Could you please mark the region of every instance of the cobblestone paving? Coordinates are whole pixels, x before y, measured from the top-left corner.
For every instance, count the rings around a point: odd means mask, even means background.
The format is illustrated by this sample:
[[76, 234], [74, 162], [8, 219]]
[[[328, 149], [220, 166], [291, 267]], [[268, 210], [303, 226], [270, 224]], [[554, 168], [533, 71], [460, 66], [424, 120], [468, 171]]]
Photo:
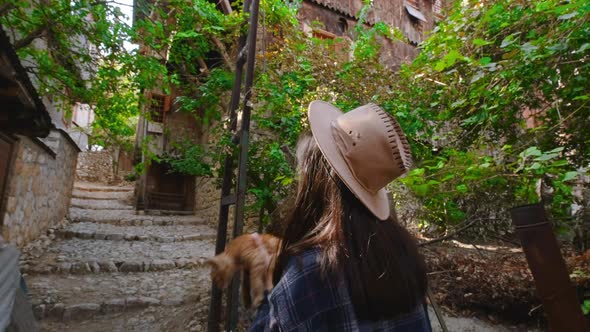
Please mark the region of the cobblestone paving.
[[118, 200], [104, 200], [88, 199], [72, 198], [71, 202], [71, 206], [83, 209], [91, 209], [114, 210], [132, 210], [133, 206], [129, 204], [123, 203]]
[[85, 199], [106, 200], [118, 200], [127, 202], [131, 202], [133, 197], [133, 192], [131, 191], [116, 192], [100, 191], [89, 191], [74, 189], [72, 193], [73, 198]]
[[200, 217], [189, 215], [178, 216], [170, 215], [136, 215], [133, 210], [117, 210], [109, 209], [105, 210], [93, 209], [84, 209], [72, 207], [69, 212], [71, 221], [76, 222], [84, 222], [105, 223], [124, 226], [134, 226], [141, 225], [145, 226], [158, 225], [185, 225], [204, 224], [204, 220]]
[[89, 234], [88, 238], [94, 238], [98, 239], [103, 234], [123, 234], [125, 239], [131, 236], [137, 236], [139, 241], [143, 238], [159, 240], [158, 239], [174, 238], [178, 241], [185, 237], [193, 235], [198, 235], [207, 238], [207, 237], [214, 238], [216, 234], [214, 230], [210, 227], [205, 225], [179, 225], [172, 227], [150, 226], [119, 226], [108, 224], [101, 224], [86, 222], [72, 223], [66, 230], [75, 234]]
[[205, 331], [210, 288], [209, 269], [203, 265], [204, 259], [213, 255], [215, 231], [196, 216], [154, 215], [137, 215], [130, 208], [132, 188], [85, 183], [76, 183], [69, 216], [73, 223], [66, 223], [59, 229], [53, 229], [29, 250], [25, 250], [20, 264], [30, 291], [35, 314], [41, 321], [42, 331], [82, 331], [87, 332], [110, 331]]

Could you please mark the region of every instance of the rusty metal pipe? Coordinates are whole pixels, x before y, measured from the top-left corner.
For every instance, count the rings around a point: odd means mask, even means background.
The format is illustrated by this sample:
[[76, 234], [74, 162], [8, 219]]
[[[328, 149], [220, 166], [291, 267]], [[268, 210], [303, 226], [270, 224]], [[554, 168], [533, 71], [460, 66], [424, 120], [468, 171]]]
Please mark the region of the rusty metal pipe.
[[580, 308], [580, 303], [571, 282], [552, 227], [541, 204], [534, 204], [512, 208], [511, 213], [512, 222], [516, 232], [520, 239], [528, 264], [533, 276], [538, 294], [541, 299], [546, 315], [550, 331], [569, 332], [581, 332], [590, 331], [590, 327]]

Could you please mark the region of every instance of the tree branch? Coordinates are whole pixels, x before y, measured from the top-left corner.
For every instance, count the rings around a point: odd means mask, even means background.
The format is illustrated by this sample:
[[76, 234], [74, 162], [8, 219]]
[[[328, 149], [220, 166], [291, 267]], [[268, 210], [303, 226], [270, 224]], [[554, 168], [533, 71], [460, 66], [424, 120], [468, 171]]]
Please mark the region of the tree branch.
[[467, 224], [451, 233], [445, 236], [427, 241], [422, 243], [419, 243], [418, 246], [421, 247], [425, 246], [444, 241], [453, 237], [471, 227], [477, 223], [481, 219], [474, 219]]
[[228, 53], [226, 48], [224, 44], [215, 36], [210, 36], [210, 37], [220, 52], [226, 64], [230, 69], [232, 72], [235, 71], [235, 65]]
[[209, 69], [207, 65], [203, 59], [201, 58], [197, 58], [197, 61], [202, 70], [203, 73], [208, 74], [209, 74]]
[[25, 37], [19, 40], [14, 43], [14, 48], [17, 50], [24, 47], [28, 46], [31, 43], [36, 39], [42, 36], [46, 29], [46, 26], [43, 25], [38, 27], [30, 33]]

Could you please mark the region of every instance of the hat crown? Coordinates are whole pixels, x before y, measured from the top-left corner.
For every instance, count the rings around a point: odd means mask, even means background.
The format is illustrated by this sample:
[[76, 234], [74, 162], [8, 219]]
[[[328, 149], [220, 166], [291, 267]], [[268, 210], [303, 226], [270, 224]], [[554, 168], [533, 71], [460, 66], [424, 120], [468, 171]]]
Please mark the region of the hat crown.
[[384, 187], [393, 180], [406, 172], [409, 168], [411, 161], [409, 146], [397, 121], [375, 104], [367, 104], [339, 116], [332, 124], [332, 133], [338, 149], [346, 162], [348, 167], [355, 178], [367, 191], [375, 193]]
[[390, 207], [385, 188], [387, 184], [407, 171], [410, 165], [411, 156], [409, 146], [400, 126], [393, 117], [386, 113], [378, 105], [368, 104], [357, 108], [347, 113], [326, 102], [320, 101], [313, 101], [309, 106], [308, 119], [313, 136], [324, 157], [352, 193], [380, 220], [387, 220], [390, 215]]

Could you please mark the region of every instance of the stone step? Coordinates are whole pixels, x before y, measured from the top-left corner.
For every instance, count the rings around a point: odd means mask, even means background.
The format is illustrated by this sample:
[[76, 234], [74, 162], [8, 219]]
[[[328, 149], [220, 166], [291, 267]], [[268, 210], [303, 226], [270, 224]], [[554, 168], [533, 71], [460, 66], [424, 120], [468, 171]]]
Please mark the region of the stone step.
[[21, 269], [22, 273], [33, 275], [64, 274], [78, 275], [119, 272], [127, 273], [136, 272], [152, 272], [174, 270], [189, 270], [201, 267], [205, 265], [206, 257], [196, 257], [192, 258], [182, 258], [171, 260], [166, 259], [148, 260], [141, 261], [137, 260], [125, 261], [116, 261], [104, 260], [100, 261], [92, 260], [86, 260], [64, 261], [50, 264], [36, 265], [31, 267], [24, 263]]
[[29, 276], [25, 277], [35, 314], [38, 319], [52, 319], [60, 321], [70, 321], [90, 319], [96, 316], [124, 312], [152, 307], [166, 306], [173, 307], [208, 299], [211, 284], [208, 268], [201, 268], [196, 270], [181, 270], [162, 272], [130, 273], [117, 273], [86, 275], [67, 275], [63, 276], [49, 275]]
[[104, 260], [100, 261], [92, 260], [86, 260], [64, 261], [56, 263], [31, 266], [24, 264], [21, 269], [22, 273], [33, 275], [64, 274], [78, 275], [104, 273], [121, 272], [125, 273], [138, 272], [152, 272], [174, 270], [182, 269], [183, 270], [189, 270], [201, 267], [205, 265], [206, 257], [196, 257], [192, 258], [182, 258], [171, 260], [165, 259], [161, 259], [140, 261], [136, 260], [126, 261], [116, 261]]
[[82, 209], [101, 210], [132, 210], [135, 208], [131, 205], [125, 203], [120, 200], [106, 200], [86, 199], [72, 198], [71, 201], [70, 206], [76, 208]]
[[206, 225], [178, 225], [173, 227], [165, 226], [117, 226], [109, 224], [103, 224], [83, 222], [69, 224], [67, 228], [56, 232], [57, 236], [66, 239], [72, 238], [123, 241], [151, 241], [167, 243], [173, 242], [203, 240], [210, 240], [215, 239], [216, 235], [215, 230]]
[[133, 310], [128, 309], [124, 312], [114, 313], [104, 313], [100, 312], [88, 319], [80, 320], [60, 321], [56, 319], [45, 319], [40, 321], [41, 331], [54, 332], [103, 332], [107, 331], [112, 332], [151, 332], [174, 331], [189, 331], [185, 324], [197, 313], [201, 318], [190, 329], [191, 332], [197, 332], [206, 331], [207, 311], [209, 303], [208, 300], [201, 300], [196, 303], [189, 303], [179, 306], [151, 306], [146, 308]]
[[69, 211], [69, 217], [72, 222], [88, 222], [110, 224], [124, 226], [137, 226], [142, 225], [146, 226], [157, 225], [163, 226], [178, 225], [197, 225], [206, 223], [204, 218], [192, 215], [185, 216], [169, 215], [145, 215], [135, 214], [135, 211], [131, 210], [90, 210], [71, 207]]
[[42, 274], [61, 273], [80, 274], [117, 271], [126, 272], [134, 272], [190, 268], [203, 264], [204, 259], [214, 255], [214, 240], [185, 241], [181, 242], [165, 243], [150, 241], [116, 241], [73, 239], [68, 239], [51, 243], [41, 255], [33, 260], [25, 259], [21, 262], [21, 269], [25, 272], [31, 274]]
[[116, 200], [131, 201], [133, 197], [133, 192], [127, 191], [117, 191], [113, 192], [101, 191], [87, 191], [74, 189], [72, 193], [73, 198], [85, 199], [104, 200]]
[[86, 182], [74, 182], [74, 188], [75, 190], [95, 192], [97, 191], [114, 192], [129, 192], [135, 189], [131, 186], [112, 186], [101, 184]]

